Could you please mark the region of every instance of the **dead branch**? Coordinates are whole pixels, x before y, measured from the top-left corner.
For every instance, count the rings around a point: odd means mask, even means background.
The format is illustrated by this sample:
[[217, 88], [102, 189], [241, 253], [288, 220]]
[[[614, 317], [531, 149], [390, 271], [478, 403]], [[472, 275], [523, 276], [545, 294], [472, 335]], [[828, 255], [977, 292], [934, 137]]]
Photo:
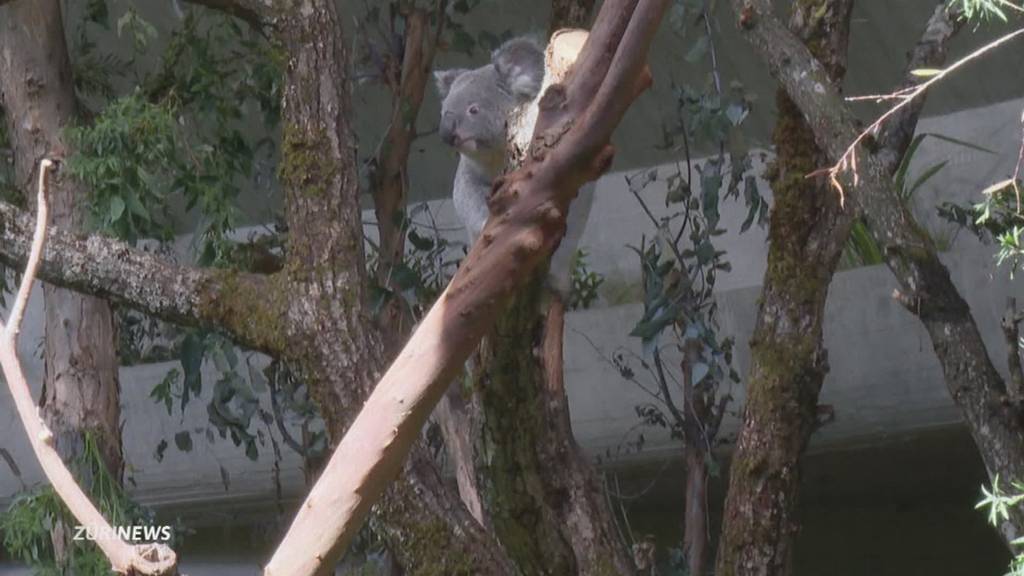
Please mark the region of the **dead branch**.
[[46, 199], [47, 175], [54, 163], [45, 158], [40, 164], [37, 200], [37, 214], [30, 254], [25, 271], [7, 322], [0, 336], [0, 363], [20, 419], [26, 431], [33, 450], [54, 490], [80, 524], [99, 534], [110, 535], [110, 538], [99, 538], [95, 541], [111, 563], [113, 571], [122, 574], [161, 575], [176, 574], [176, 554], [165, 545], [131, 545], [117, 537], [115, 532], [74, 479], [53, 446], [54, 436], [41, 417], [21, 367], [16, 351], [17, 337], [35, 276], [38, 269], [47, 232], [47, 203]]
[[630, 104], [652, 81], [645, 65], [648, 48], [666, 7], [667, 0], [606, 0], [567, 84], [551, 87], [541, 100], [539, 118], [530, 152], [523, 167], [499, 180], [491, 204], [491, 216], [479, 240], [456, 275], [377, 386], [333, 454], [323, 474], [310, 493], [290, 529], [263, 573], [275, 576], [317, 574], [329, 569], [344, 551], [384, 489], [397, 474], [429, 414], [516, 288], [531, 276], [531, 271], [552, 252], [564, 230], [569, 205], [581, 184], [595, 179], [607, 169], [614, 154], [608, 140]]

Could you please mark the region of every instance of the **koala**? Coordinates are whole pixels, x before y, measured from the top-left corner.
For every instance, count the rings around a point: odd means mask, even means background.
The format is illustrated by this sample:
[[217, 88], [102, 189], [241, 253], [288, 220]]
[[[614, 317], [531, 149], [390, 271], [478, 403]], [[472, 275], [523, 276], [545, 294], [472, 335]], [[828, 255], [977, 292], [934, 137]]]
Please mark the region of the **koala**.
[[[451, 69], [434, 72], [437, 89], [442, 102], [439, 134], [444, 143], [457, 149], [460, 156], [453, 187], [453, 201], [456, 214], [466, 229], [471, 246], [478, 240], [489, 215], [488, 202], [494, 180], [502, 174], [506, 161], [509, 117], [516, 109], [534, 102], [540, 94], [545, 75], [544, 52], [537, 43], [525, 36], [508, 41], [493, 52], [490, 63], [476, 69]], [[551, 260], [548, 283], [564, 300], [568, 299], [571, 283], [572, 258], [589, 213], [593, 187], [589, 185], [571, 207], [567, 219], [567, 232]]]

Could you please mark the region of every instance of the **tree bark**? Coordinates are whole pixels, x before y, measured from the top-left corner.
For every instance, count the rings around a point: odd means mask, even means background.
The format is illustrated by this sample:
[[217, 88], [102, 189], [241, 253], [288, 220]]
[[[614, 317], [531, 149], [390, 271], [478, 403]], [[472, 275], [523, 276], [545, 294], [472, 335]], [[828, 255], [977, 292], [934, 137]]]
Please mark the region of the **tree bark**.
[[[474, 516], [481, 524], [490, 527], [491, 522], [482, 502], [483, 498], [479, 475], [476, 470], [480, 457], [477, 451], [481, 430], [482, 408], [473, 391], [475, 387], [471, 383], [465, 388], [456, 381], [438, 404], [437, 413], [449, 457], [452, 461], [461, 498]], [[533, 348], [540, 344], [534, 340], [539, 336], [543, 341], [541, 363], [544, 370], [533, 373], [543, 379], [543, 394], [549, 398], [544, 404], [551, 407], [552, 416], [560, 420], [568, 420], [568, 405], [564, 390], [562, 349], [563, 345], [565, 305], [556, 293], [550, 293], [546, 312], [539, 309], [536, 313], [547, 317], [543, 333], [531, 332], [522, 336], [516, 345]], [[584, 27], [589, 22], [594, 4], [593, 0], [552, 0], [548, 39], [558, 30]], [[528, 111], [519, 111], [526, 116], [516, 119], [513, 133], [509, 135], [511, 147], [521, 156], [528, 147], [534, 126], [526, 117], [536, 121], [536, 109], [532, 105]], [[546, 75], [556, 74], [560, 82], [567, 71], [566, 66], [554, 71], [548, 67]], [[575, 59], [580, 46], [575, 46], [563, 58]], [[542, 274], [532, 280], [540, 286], [546, 280]], [[549, 76], [544, 83], [549, 86], [553, 80]], [[510, 166], [515, 167], [515, 162], [509, 162]], [[475, 358], [478, 365], [482, 358]], [[565, 428], [571, 435], [571, 428]]]
[[[100, 452], [103, 462], [114, 477], [120, 481], [123, 463], [121, 443], [118, 374], [113, 316], [108, 302], [95, 297], [81, 294], [46, 284], [43, 288], [45, 313], [45, 377], [40, 404], [43, 416], [55, 436], [55, 447], [64, 460], [71, 465], [80, 481], [89, 487], [88, 467], [77, 467], [85, 447], [86, 435], [91, 436]], [[0, 84], [15, 152], [15, 173], [20, 183], [32, 182], [41, 158], [66, 155], [62, 131], [74, 120], [76, 113], [75, 96], [60, 7], [58, 0], [39, 0], [34, 2], [18, 2], [8, 8], [0, 35]], [[85, 188], [65, 176], [49, 198], [51, 222], [68, 230], [83, 229]], [[32, 197], [30, 187], [25, 186], [28, 196]]]
[[[563, 372], [564, 304], [557, 295], [546, 290], [546, 273], [537, 273], [516, 297], [483, 341], [472, 378], [474, 400], [472, 429], [479, 432], [474, 455], [477, 485], [486, 517], [518, 566], [525, 574], [572, 574], [633, 573], [632, 560], [619, 536], [598, 476], [573, 438]], [[562, 35], [552, 38], [547, 53], [545, 87], [563, 81], [586, 35]], [[510, 124], [511, 168], [518, 168], [534, 129], [532, 110], [526, 110]], [[555, 17], [571, 17], [576, 24], [588, 19], [585, 8], [579, 3], [571, 14]]]
[[565, 324], [560, 307], [552, 307], [546, 317], [540, 313], [544, 292], [543, 273], [519, 293], [480, 346], [480, 365], [473, 377], [475, 394], [480, 407], [476, 468], [487, 516], [500, 540], [524, 574], [632, 574], [632, 562], [619, 536], [597, 475], [573, 438], [562, 375], [560, 332], [549, 328], [550, 323], [559, 329]]
[[[285, 349], [283, 304], [287, 301], [287, 285], [283, 274], [264, 276], [227, 270], [193, 268], [171, 264], [152, 254], [129, 246], [123, 242], [99, 235], [80, 236], [53, 226], [48, 232], [38, 277], [45, 282], [132, 308], [178, 325], [214, 328], [225, 331], [239, 344], [277, 357]], [[21, 269], [27, 261], [34, 222], [33, 216], [8, 203], [0, 202], [0, 263]]]
[[[1024, 418], [1019, 407], [1010, 402], [1005, 383], [993, 365], [969, 309], [937, 256], [934, 244], [893, 189], [888, 163], [877, 158], [867, 148], [859, 148], [858, 153], [858, 186], [847, 183], [848, 198], [855, 209], [866, 217], [873, 236], [883, 250], [887, 264], [901, 286], [896, 297], [923, 322], [943, 370], [947, 386], [970, 429], [990, 476], [1017, 479], [1024, 477]], [[741, 16], [741, 25], [746, 37], [758, 51], [812, 126], [817, 140], [833, 162], [842, 159], [859, 133], [854, 117], [837, 92], [823, 79], [821, 66], [800, 42], [779, 23], [772, 13], [770, 4], [762, 0], [733, 0], [734, 7]], [[1024, 505], [1010, 508], [1011, 519], [999, 531], [1007, 543], [1024, 533]]]
[[377, 283], [393, 292], [393, 297], [385, 303], [380, 319], [390, 357], [396, 352], [412, 327], [413, 319], [400, 294], [401, 289], [392, 279], [392, 271], [404, 261], [407, 226], [406, 209], [409, 179], [407, 171], [408, 158], [412, 144], [417, 137], [416, 123], [422, 104], [444, 23], [445, 2], [439, 2], [434, 18], [434, 28], [430, 24], [432, 14], [423, 8], [412, 7], [403, 17], [403, 30], [401, 60], [388, 63], [385, 81], [391, 91], [392, 99], [389, 123], [376, 156], [370, 192], [373, 198], [379, 235], [378, 250]]
[[297, 574], [318, 573], [344, 550], [377, 499], [397, 473], [419, 437], [420, 429], [453, 377], [494, 322], [503, 305], [536, 266], [551, 253], [564, 231], [566, 211], [577, 189], [607, 170], [613, 153], [608, 139], [632, 101], [651, 84], [650, 74], [644, 65], [649, 44], [667, 6], [664, 0], [610, 0], [604, 4], [591, 35], [567, 86], [553, 86], [542, 99], [534, 141], [526, 165], [497, 182], [491, 201], [492, 216], [455, 278], [420, 324], [402, 352], [382, 378], [337, 448], [268, 566], [265, 574]]
[[550, 38], [556, 31], [566, 28], [586, 28], [592, 15], [595, 0], [551, 0], [551, 16], [549, 22], [548, 37]]
[[[780, 451], [795, 451], [794, 444], [806, 444], [814, 423], [817, 394], [827, 367], [819, 333], [826, 290], [855, 213], [851, 208], [838, 212], [835, 191], [798, 178], [827, 164], [827, 157], [817, 145], [817, 134], [806, 121], [803, 112], [787, 92], [780, 90], [775, 139], [777, 158], [771, 181], [776, 203], [771, 219], [769, 262], [759, 321], [752, 344], [754, 359], [749, 387], [751, 395], [732, 468], [718, 567], [721, 574], [783, 574], [792, 552], [793, 522], [799, 478], [799, 460], [776, 459]], [[934, 12], [919, 43], [910, 52], [905, 82], [913, 82], [912, 69], [940, 67], [945, 59], [945, 44], [958, 28], [941, 5]], [[831, 85], [844, 64], [845, 39], [822, 45], [813, 29], [808, 30], [807, 5], [800, 5], [791, 20], [792, 39], [800, 38], [820, 59], [829, 77], [819, 74], [815, 81]], [[911, 140], [924, 100], [906, 109], [880, 137], [880, 155], [889, 174], [895, 171]], [[786, 294], [814, 299], [789, 309], [798, 313], [802, 304], [805, 321], [812, 320], [807, 338], [800, 338], [804, 329], [781, 315], [768, 325], [762, 323], [772, 311], [782, 310], [779, 300]], [[800, 406], [800, 425], [792, 429], [790, 438], [757, 438], [757, 431], [773, 430], [794, 406]], [[772, 373], [784, 375], [795, 389], [804, 393], [772, 407], [762, 396], [787, 382]], [[787, 353], [779, 340], [763, 334], [766, 325], [787, 328], [793, 351]], [[741, 29], [758, 25], [757, 13], [745, 12], [735, 3]], [[802, 249], [780, 238], [806, 233]], [[803, 359], [802, 373], [794, 371], [794, 358]], [[785, 277], [791, 277], [797, 282], [779, 291]], [[780, 258], [790, 260], [789, 273]], [[804, 200], [792, 194], [803, 189]], [[767, 479], [773, 479], [775, 484], [765, 489]], [[806, 254], [815, 245], [817, 254]], [[814, 90], [812, 81], [803, 89]], [[795, 212], [785, 216], [782, 210]]]
[[[749, 373], [743, 422], [732, 461], [716, 573], [722, 576], [747, 575], [784, 575], [790, 573], [794, 540], [800, 526], [797, 517], [801, 458], [815, 426], [819, 393], [828, 369], [822, 329], [828, 289], [854, 218], [850, 210], [842, 210], [824, 178], [807, 179], [825, 160], [802, 114], [781, 89], [776, 96], [778, 115], [773, 136], [776, 157], [767, 174], [774, 197], [769, 230], [769, 255], [757, 320], [751, 342], [752, 365]], [[840, 82], [845, 68], [852, 0], [819, 0], [793, 2], [790, 29], [815, 51], [828, 70], [828, 82]]]
[[[346, 71], [348, 55], [333, 1], [313, 0], [303, 12], [284, 11], [275, 19], [276, 37], [288, 54], [285, 77], [281, 179], [285, 192], [286, 216], [289, 227], [287, 254], [290, 294], [286, 325], [287, 346], [285, 353], [309, 384], [334, 442], [339, 440], [371, 391], [384, 364], [383, 344], [368, 307], [357, 172], [350, 125], [351, 109]], [[380, 531], [407, 574], [431, 573], [460, 574], [507, 574], [510, 569], [502, 551], [461, 506], [455, 494], [445, 488], [423, 447], [418, 443], [401, 479], [392, 485], [378, 509]], [[317, 573], [333, 570], [331, 562], [322, 562]]]

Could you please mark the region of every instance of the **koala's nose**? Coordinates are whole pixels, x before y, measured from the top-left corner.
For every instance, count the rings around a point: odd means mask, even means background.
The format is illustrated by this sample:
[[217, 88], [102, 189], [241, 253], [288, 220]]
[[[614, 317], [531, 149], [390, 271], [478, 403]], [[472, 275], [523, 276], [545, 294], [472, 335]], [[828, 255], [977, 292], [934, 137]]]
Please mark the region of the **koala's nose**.
[[455, 129], [456, 125], [454, 116], [447, 115], [442, 118], [439, 130], [440, 136], [443, 143], [450, 146], [453, 146], [455, 142]]

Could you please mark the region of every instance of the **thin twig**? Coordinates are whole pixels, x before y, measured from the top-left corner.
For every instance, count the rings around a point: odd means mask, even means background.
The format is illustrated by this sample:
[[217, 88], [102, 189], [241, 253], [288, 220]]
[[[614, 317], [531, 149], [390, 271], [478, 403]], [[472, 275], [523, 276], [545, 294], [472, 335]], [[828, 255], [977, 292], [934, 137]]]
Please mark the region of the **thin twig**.
[[965, 65], [1000, 46], [1009, 42], [1024, 34], [1024, 28], [1020, 28], [997, 39], [981, 47], [942, 70], [926, 81], [916, 86], [899, 90], [889, 95], [867, 97], [873, 99], [900, 99], [899, 103], [883, 114], [857, 136], [833, 166], [807, 174], [808, 178], [827, 175], [831, 186], [839, 193], [842, 205], [845, 195], [845, 191], [838, 178], [843, 172], [851, 171], [855, 188], [859, 182], [857, 167], [857, 148], [869, 135], [874, 133], [885, 121], [923, 94], [932, 86]]
[[1016, 200], [1016, 210], [1019, 215], [1021, 212], [1021, 202], [1020, 179], [1021, 171], [1024, 164], [1024, 111], [1022, 111], [1021, 118], [1022, 129], [1021, 138], [1021, 145], [1019, 149], [1017, 162], [1015, 168], [1012, 179]]

